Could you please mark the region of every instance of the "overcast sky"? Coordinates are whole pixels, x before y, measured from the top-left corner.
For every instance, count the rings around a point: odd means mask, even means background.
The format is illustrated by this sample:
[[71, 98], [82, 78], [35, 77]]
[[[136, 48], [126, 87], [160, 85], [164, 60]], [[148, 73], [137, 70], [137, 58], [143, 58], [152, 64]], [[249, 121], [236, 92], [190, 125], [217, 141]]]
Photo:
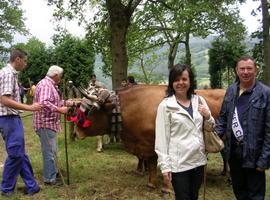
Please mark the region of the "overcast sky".
[[[51, 44], [51, 38], [54, 33], [53, 26], [52, 17], [53, 11], [51, 7], [48, 7], [45, 0], [23, 0], [22, 3], [23, 10], [25, 10], [26, 25], [29, 30], [31, 35], [36, 37], [43, 42], [48, 43], [46, 44]], [[251, 0], [247, 0], [247, 3], [241, 7], [240, 15], [245, 19], [245, 24], [248, 28], [249, 34], [257, 29], [259, 24], [258, 21], [258, 17], [256, 18], [250, 15], [252, 9], [257, 8], [260, 2], [254, 2]], [[66, 26], [71, 33], [80, 36], [84, 35], [83, 29], [78, 26], [76, 22], [72, 23], [67, 23]], [[15, 42], [26, 42], [27, 38], [20, 36], [16, 36]]]

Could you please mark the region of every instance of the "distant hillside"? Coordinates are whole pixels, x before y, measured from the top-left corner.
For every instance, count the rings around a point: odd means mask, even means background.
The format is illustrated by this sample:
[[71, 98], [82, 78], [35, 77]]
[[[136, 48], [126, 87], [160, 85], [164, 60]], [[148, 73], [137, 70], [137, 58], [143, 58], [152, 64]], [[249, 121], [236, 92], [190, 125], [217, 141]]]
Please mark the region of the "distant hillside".
[[[192, 57], [192, 66], [195, 68], [198, 88], [202, 88], [205, 86], [209, 86], [208, 59], [208, 51], [211, 46], [211, 42], [216, 38], [212, 36], [210, 36], [204, 39], [198, 38], [192, 38], [190, 41], [190, 45]], [[169, 50], [166, 46], [157, 51], [157, 54], [160, 55], [152, 67], [154, 66], [156, 67], [154, 71], [157, 74], [162, 75], [162, 79], [166, 82], [168, 78], [167, 57], [166, 52]], [[101, 65], [101, 61], [100, 57], [98, 57], [95, 64], [95, 71], [99, 80], [103, 82], [111, 89], [111, 78], [109, 77], [106, 78], [102, 76], [102, 72], [99, 68]], [[176, 63], [181, 63], [182, 58], [184, 57], [185, 51], [184, 46], [180, 44], [175, 62]], [[137, 67], [132, 67], [128, 73], [137, 74], [143, 74]], [[256, 41], [248, 39], [246, 41], [247, 48], [250, 49], [253, 47]]]

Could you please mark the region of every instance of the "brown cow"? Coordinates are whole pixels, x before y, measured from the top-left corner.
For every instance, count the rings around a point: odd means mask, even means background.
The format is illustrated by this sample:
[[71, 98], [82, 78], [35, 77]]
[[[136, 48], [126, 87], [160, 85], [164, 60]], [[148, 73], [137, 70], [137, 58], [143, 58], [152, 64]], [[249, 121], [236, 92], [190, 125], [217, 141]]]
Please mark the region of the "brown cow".
[[101, 109], [93, 114], [88, 118], [92, 123], [89, 127], [85, 128], [82, 128], [78, 126], [75, 127], [75, 132], [77, 136], [79, 139], [83, 139], [88, 136], [93, 136], [104, 135], [110, 133], [111, 120], [112, 110], [114, 106], [110, 103], [105, 103], [105, 105], [101, 107]]
[[[167, 86], [163, 85], [138, 85], [126, 90], [121, 91], [119, 92], [123, 129], [122, 140], [127, 150], [138, 157], [140, 161], [144, 160], [148, 161], [147, 162], [149, 173], [149, 179], [148, 186], [154, 189], [156, 184], [157, 170], [157, 156], [154, 151], [155, 133], [155, 121], [157, 109], [159, 104], [165, 96], [165, 93]], [[206, 100], [209, 106], [213, 116], [216, 118], [218, 116], [225, 92], [225, 90], [219, 89], [212, 90], [211, 88], [207, 90], [196, 90], [196, 93], [204, 97]], [[164, 192], [169, 192], [169, 183], [164, 183], [162, 190]]]
[[[144, 160], [147, 162], [149, 173], [149, 179], [148, 186], [151, 188], [155, 188], [156, 184], [157, 170], [157, 156], [154, 150], [155, 134], [155, 119], [158, 105], [166, 95], [165, 93], [167, 86], [163, 85], [138, 85], [136, 86], [119, 91], [123, 130], [121, 137], [127, 151], [137, 156], [140, 162]], [[109, 132], [110, 122], [110, 112], [107, 110], [101, 110], [89, 118], [93, 123], [91, 126], [85, 129], [77, 127], [76, 133], [81, 139], [87, 136], [94, 136], [104, 134]], [[196, 93], [204, 97], [206, 100], [214, 117], [217, 117], [220, 109], [225, 92], [225, 90], [217, 89], [213, 90], [209, 89], [210, 90], [196, 90]], [[164, 192], [170, 192], [169, 187], [170, 183], [164, 183], [162, 190]]]

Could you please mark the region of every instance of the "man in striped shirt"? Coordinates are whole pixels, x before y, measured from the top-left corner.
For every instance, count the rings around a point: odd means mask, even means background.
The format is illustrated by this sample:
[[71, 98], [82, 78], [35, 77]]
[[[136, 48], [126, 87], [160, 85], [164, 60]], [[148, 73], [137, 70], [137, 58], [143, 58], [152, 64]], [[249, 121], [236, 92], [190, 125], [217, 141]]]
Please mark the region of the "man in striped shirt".
[[20, 174], [26, 186], [26, 194], [32, 195], [40, 191], [40, 187], [38, 185], [35, 179], [30, 161], [25, 151], [24, 132], [23, 125], [20, 116], [19, 117], [20, 110], [37, 111], [41, 109], [41, 105], [35, 103], [31, 105], [23, 104], [20, 101], [19, 87], [17, 78], [18, 72], [23, 70], [26, 66], [27, 62], [27, 53], [19, 49], [13, 49], [10, 56], [10, 61], [5, 68], [0, 69], [0, 127], [2, 136], [5, 142], [6, 149], [7, 153], [7, 157], [4, 166], [1, 187], [1, 196], [11, 196], [13, 193], [16, 185], [17, 179]]
[[[37, 85], [35, 90], [34, 101], [40, 103], [43, 107], [43, 109], [39, 111], [34, 113], [33, 124], [34, 128], [40, 139], [43, 158], [43, 180], [46, 185], [60, 185], [61, 183], [56, 178], [58, 172], [56, 160], [57, 150], [57, 132], [60, 132], [61, 128], [60, 121], [61, 113], [63, 114], [67, 113], [68, 108], [64, 105], [64, 101], [61, 99], [59, 90], [58, 85], [59, 84], [63, 74], [63, 70], [60, 66], [53, 65], [49, 69], [45, 78], [42, 79]], [[73, 102], [67, 100], [67, 105], [71, 105]]]

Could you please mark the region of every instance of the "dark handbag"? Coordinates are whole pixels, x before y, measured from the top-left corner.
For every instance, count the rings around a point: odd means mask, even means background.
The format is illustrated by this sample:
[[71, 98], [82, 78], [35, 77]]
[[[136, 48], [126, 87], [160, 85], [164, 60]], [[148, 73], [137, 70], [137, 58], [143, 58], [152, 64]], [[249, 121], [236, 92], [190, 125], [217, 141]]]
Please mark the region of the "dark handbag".
[[[205, 151], [208, 153], [217, 153], [224, 149], [224, 144], [220, 137], [215, 133], [214, 129], [213, 124], [206, 121], [204, 117], [203, 119], [203, 134], [205, 146]], [[199, 104], [203, 104], [199, 96]]]

